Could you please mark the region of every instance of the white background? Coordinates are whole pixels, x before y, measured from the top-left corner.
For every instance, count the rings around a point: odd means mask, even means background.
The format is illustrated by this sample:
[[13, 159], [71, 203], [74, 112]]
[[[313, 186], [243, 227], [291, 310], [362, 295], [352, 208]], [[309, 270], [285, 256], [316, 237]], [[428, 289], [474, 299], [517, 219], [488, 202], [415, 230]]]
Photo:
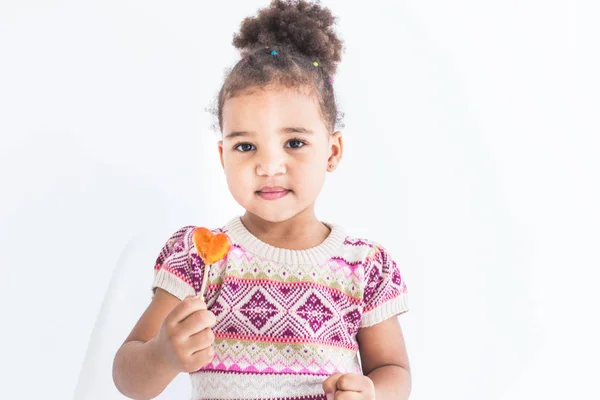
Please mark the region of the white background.
[[[599, 93], [598, 2], [511, 0], [501, 1], [324, 1], [339, 18], [337, 29], [347, 48], [334, 84], [345, 116], [345, 156], [338, 170], [329, 176], [316, 207], [319, 219], [343, 224], [352, 234], [380, 241], [390, 250], [401, 267], [409, 287], [411, 311], [401, 317], [413, 370], [413, 399], [598, 399], [599, 345], [597, 281], [600, 264]], [[218, 226], [242, 211], [229, 195], [219, 162], [212, 116], [205, 111], [218, 92], [225, 69], [237, 60], [231, 39], [241, 20], [269, 1], [1, 1], [0, 10], [0, 399], [115, 399], [109, 369], [113, 353], [148, 302], [153, 263], [164, 241], [182, 225]], [[184, 379], [168, 398], [188, 398]]]

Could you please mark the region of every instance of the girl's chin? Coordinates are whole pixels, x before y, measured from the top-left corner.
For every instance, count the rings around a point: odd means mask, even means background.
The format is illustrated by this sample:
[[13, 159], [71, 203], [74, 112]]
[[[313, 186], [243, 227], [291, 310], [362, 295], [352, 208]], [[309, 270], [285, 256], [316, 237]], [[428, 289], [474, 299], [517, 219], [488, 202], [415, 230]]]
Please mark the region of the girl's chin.
[[265, 221], [276, 223], [286, 221], [301, 212], [304, 208], [297, 204], [284, 203], [280, 201], [266, 201], [258, 198], [258, 202], [255, 202], [247, 207], [243, 207], [246, 211], [260, 218]]

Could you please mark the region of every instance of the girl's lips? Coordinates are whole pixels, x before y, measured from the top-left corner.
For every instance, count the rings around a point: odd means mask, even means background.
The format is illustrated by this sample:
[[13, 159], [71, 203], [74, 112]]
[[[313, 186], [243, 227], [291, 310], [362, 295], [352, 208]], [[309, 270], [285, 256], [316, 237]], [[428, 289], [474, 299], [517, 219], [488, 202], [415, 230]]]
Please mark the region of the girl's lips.
[[285, 196], [289, 193], [289, 190], [282, 190], [278, 191], [270, 191], [266, 192], [258, 191], [257, 194], [262, 198], [266, 200], [273, 200], [281, 198]]
[[258, 191], [261, 192], [277, 192], [289, 190], [284, 187], [276, 186], [273, 187], [269, 186], [264, 186]]

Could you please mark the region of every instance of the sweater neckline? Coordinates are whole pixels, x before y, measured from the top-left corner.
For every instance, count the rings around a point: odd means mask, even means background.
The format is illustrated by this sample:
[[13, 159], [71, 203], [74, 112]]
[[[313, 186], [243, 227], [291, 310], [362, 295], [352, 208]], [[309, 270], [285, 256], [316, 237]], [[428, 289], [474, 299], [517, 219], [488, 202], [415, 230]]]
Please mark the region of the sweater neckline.
[[262, 241], [250, 232], [241, 221], [241, 216], [236, 216], [226, 224], [226, 229], [229, 236], [242, 247], [246, 250], [265, 259], [277, 262], [289, 264], [320, 264], [330, 259], [344, 242], [346, 237], [345, 230], [339, 225], [333, 223], [320, 221], [332, 230], [325, 240], [318, 245], [308, 249], [300, 250], [295, 250], [275, 247]]

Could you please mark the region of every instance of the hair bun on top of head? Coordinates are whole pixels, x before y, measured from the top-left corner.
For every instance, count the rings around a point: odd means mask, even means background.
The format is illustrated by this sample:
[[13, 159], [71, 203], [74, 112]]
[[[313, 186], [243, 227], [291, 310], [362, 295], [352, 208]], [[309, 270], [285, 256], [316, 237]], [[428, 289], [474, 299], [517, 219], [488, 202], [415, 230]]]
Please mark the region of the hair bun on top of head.
[[335, 19], [330, 10], [321, 6], [318, 2], [312, 2], [301, 0], [273, 0], [268, 8], [259, 9], [257, 16], [245, 18], [241, 24], [239, 33], [234, 35], [233, 45], [245, 54], [258, 48], [271, 47], [277, 47], [301, 53], [317, 63], [330, 77], [336, 73], [337, 63], [341, 62], [342, 43], [333, 30]]

